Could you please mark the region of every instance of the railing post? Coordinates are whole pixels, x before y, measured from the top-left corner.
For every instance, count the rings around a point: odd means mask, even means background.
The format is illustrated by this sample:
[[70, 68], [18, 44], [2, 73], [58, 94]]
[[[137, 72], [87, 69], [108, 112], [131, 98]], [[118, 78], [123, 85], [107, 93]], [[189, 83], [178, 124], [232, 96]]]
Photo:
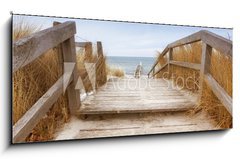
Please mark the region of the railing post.
[[202, 54], [201, 63], [200, 76], [199, 91], [199, 102], [201, 99], [203, 91], [203, 87], [204, 79], [205, 74], [210, 72], [211, 58], [212, 51], [212, 47], [207, 44], [203, 42], [202, 43]]
[[92, 48], [92, 43], [90, 42], [86, 42], [85, 49], [85, 54], [84, 61], [87, 62], [93, 62], [91, 61], [92, 57], [92, 51], [93, 53]]
[[[73, 80], [69, 86], [68, 85], [67, 91], [68, 97], [68, 101], [70, 112], [73, 115], [77, 114], [77, 112], [79, 109], [81, 105], [80, 96], [80, 91], [76, 89], [75, 88], [79, 75], [76, 66], [76, 64], [73, 73]], [[66, 62], [71, 62], [76, 63], [76, 56], [75, 41], [74, 37], [71, 37], [71, 38], [63, 42], [61, 45], [63, 56], [63, 61]]]
[[[75, 67], [73, 73], [73, 79], [72, 83], [68, 86], [67, 90], [68, 100], [68, 104], [70, 112], [70, 114], [74, 115], [78, 113], [77, 112], [81, 105], [80, 97], [80, 93], [79, 90], [75, 89], [79, 75], [75, 64]], [[67, 40], [60, 44], [59, 54], [63, 54], [61, 55], [63, 58], [63, 64], [64, 66], [64, 62], [69, 62], [76, 63], [76, 56], [75, 41], [74, 37], [71, 37], [71, 38]], [[53, 22], [53, 26], [55, 26], [61, 24], [60, 22]]]
[[171, 48], [169, 49], [168, 58], [168, 79], [170, 79], [172, 74], [172, 69], [171, 68], [170, 61], [172, 60], [172, 56], [173, 48]]

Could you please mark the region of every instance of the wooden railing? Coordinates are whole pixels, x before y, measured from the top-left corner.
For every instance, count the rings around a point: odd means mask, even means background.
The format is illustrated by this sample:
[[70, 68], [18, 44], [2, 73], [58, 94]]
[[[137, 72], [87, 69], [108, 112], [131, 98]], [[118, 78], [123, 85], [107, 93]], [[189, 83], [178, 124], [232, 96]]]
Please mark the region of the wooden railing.
[[[179, 40], [176, 41], [168, 45], [167, 46], [160, 55], [160, 56], [164, 57], [162, 56], [168, 55], [167, 62], [157, 70], [155, 70], [157, 65], [158, 65], [158, 61], [156, 61], [151, 69], [148, 74], [149, 78], [153, 77], [159, 73], [165, 68], [168, 66], [168, 73], [169, 75], [173, 74], [171, 72], [170, 65], [173, 65], [192, 69], [201, 71], [200, 72], [200, 90], [199, 99], [202, 95], [203, 89], [203, 84], [204, 80], [205, 80], [213, 92], [225, 107], [230, 114], [232, 115], [232, 99], [224, 89], [213, 77], [210, 72], [211, 59], [212, 49], [213, 48], [217, 50], [227, 56], [231, 58], [232, 58], [232, 41], [215, 34], [208, 31], [203, 30], [196, 33]], [[202, 55], [201, 64], [191, 63], [187, 62], [175, 61], [172, 60], [172, 54], [173, 48], [188, 44], [194, 43], [199, 41], [202, 41]]]
[[[13, 43], [13, 48], [12, 75], [21, 68], [32, 62], [50, 49], [55, 47], [59, 47], [62, 54], [64, 67], [64, 73], [52, 86], [31, 108], [14, 124], [12, 132], [12, 142], [14, 143], [23, 142], [26, 138], [31, 132], [38, 123], [46, 114], [61, 95], [67, 92], [69, 110], [71, 115], [75, 115], [79, 113], [79, 109], [81, 105], [80, 96], [80, 91], [76, 88], [77, 84], [81, 79], [79, 76], [76, 65], [76, 46], [83, 47], [77, 43], [75, 43], [74, 35], [76, 34], [76, 26], [75, 22], [68, 21], [70, 22], [61, 23], [55, 22], [53, 27], [49, 28], [33, 34], [27, 37], [21, 39]], [[98, 42], [99, 47], [98, 48], [99, 52], [98, 59], [96, 62], [97, 67], [102, 63], [101, 60], [103, 60], [103, 54], [101, 42]], [[87, 75], [87, 78], [93, 78]], [[86, 43], [84, 43], [84, 47], [86, 46]], [[96, 74], [96, 75], [98, 79], [98, 74]], [[102, 72], [106, 71], [99, 70]]]

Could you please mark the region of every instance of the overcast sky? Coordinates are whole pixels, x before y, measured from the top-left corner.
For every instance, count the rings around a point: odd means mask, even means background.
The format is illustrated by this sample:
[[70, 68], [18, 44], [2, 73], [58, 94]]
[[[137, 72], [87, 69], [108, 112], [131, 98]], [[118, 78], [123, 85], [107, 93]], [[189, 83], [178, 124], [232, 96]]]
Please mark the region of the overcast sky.
[[49, 17], [27, 16], [22, 17], [18, 16], [14, 16], [14, 24], [20, 20], [24, 20], [31, 24], [37, 25], [41, 25], [41, 28], [44, 29], [52, 26], [53, 21], [63, 22], [72, 20], [76, 22], [77, 28], [76, 41], [83, 41], [87, 40], [93, 42], [102, 41], [104, 52], [109, 56], [128, 56], [149, 57], [156, 56], [156, 50], [161, 51], [170, 43], [203, 29], [208, 30], [224, 37], [232, 40], [232, 29], [225, 29], [207, 28], [197, 27], [175, 26], [166, 25], [148, 24], [131, 23], [121, 22], [113, 22], [105, 21], [89, 20], [77, 19], [55, 18]]

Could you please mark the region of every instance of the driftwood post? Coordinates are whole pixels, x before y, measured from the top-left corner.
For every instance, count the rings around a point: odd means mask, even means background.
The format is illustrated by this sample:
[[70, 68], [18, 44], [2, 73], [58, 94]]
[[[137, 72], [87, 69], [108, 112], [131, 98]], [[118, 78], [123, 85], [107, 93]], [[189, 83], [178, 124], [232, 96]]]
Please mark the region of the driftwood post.
[[[73, 80], [72, 82], [67, 89], [68, 100], [68, 104], [70, 112], [73, 115], [75, 115], [80, 107], [81, 103], [80, 98], [80, 94], [79, 90], [75, 89], [79, 75], [76, 66], [76, 54], [75, 41], [74, 36], [72, 37], [60, 44], [60, 53], [63, 55], [61, 55], [63, 58], [63, 63], [65, 62], [70, 63], [68, 62], [75, 63], [75, 66], [73, 72]], [[55, 22], [54, 21], [53, 26], [61, 24], [60, 22]], [[75, 29], [76, 31], [76, 28]]]
[[[80, 99], [80, 91], [75, 89], [75, 84], [76, 86], [79, 75], [75, 64], [75, 67], [73, 73], [73, 80], [72, 82], [67, 89], [68, 98], [68, 102], [70, 111], [71, 114], [75, 115], [80, 107], [81, 104]], [[65, 41], [61, 44], [63, 56], [64, 62], [71, 62], [76, 64], [76, 57], [75, 41], [74, 37], [71, 37], [71, 38]]]
[[200, 101], [202, 96], [203, 90], [203, 86], [205, 74], [209, 73], [210, 72], [211, 58], [212, 51], [212, 47], [207, 44], [203, 42], [202, 45], [202, 56], [201, 61], [200, 76], [199, 91], [200, 91], [199, 94], [199, 101]]

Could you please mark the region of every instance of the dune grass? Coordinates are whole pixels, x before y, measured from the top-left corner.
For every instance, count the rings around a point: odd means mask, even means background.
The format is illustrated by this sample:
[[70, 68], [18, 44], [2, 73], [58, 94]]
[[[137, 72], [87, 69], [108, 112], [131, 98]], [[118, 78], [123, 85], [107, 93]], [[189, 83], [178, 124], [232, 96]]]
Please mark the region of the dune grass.
[[[63, 72], [62, 65], [62, 57], [58, 53], [58, 48], [55, 48], [48, 51], [44, 54], [26, 66], [20, 69], [13, 74], [13, 100], [12, 113], [13, 124], [15, 124], [26, 112], [57, 80], [61, 76]], [[26, 140], [30, 142], [35, 141], [47, 141], [53, 139], [56, 128], [61, 126], [64, 123], [68, 121], [69, 117], [68, 103], [67, 99], [65, 94], [65, 96], [60, 97], [47, 114], [37, 125], [31, 133]], [[25, 23], [24, 21], [20, 21], [20, 22], [13, 25], [13, 42], [19, 39], [27, 36], [35, 32], [40, 30], [40, 28], [30, 24]]]
[[124, 77], [125, 75], [125, 73], [122, 68], [111, 65], [107, 65], [107, 74], [110, 76], [120, 77]]
[[[193, 115], [201, 111], [206, 111], [215, 122], [216, 126], [220, 128], [228, 128], [232, 127], [232, 117], [214, 94], [204, 80], [203, 87], [203, 95], [200, 101], [194, 110], [189, 113]], [[232, 97], [232, 59], [222, 54], [218, 50], [213, 49], [211, 60], [210, 72], [215, 79], [226, 91]], [[172, 71], [172, 80], [175, 85], [179, 86], [184, 89], [187, 89], [193, 92], [197, 93], [199, 90], [199, 80], [200, 72], [195, 70], [171, 65], [170, 68]], [[202, 44], [200, 41], [195, 43], [186, 45], [174, 48], [173, 51], [173, 60], [187, 62], [196, 63], [201, 64]], [[157, 56], [159, 62], [158, 65], [162, 66], [167, 60], [166, 56], [163, 57], [159, 55]], [[164, 77], [164, 72], [168, 72], [167, 66], [164, 70], [159, 73], [156, 77], [160, 78]]]

